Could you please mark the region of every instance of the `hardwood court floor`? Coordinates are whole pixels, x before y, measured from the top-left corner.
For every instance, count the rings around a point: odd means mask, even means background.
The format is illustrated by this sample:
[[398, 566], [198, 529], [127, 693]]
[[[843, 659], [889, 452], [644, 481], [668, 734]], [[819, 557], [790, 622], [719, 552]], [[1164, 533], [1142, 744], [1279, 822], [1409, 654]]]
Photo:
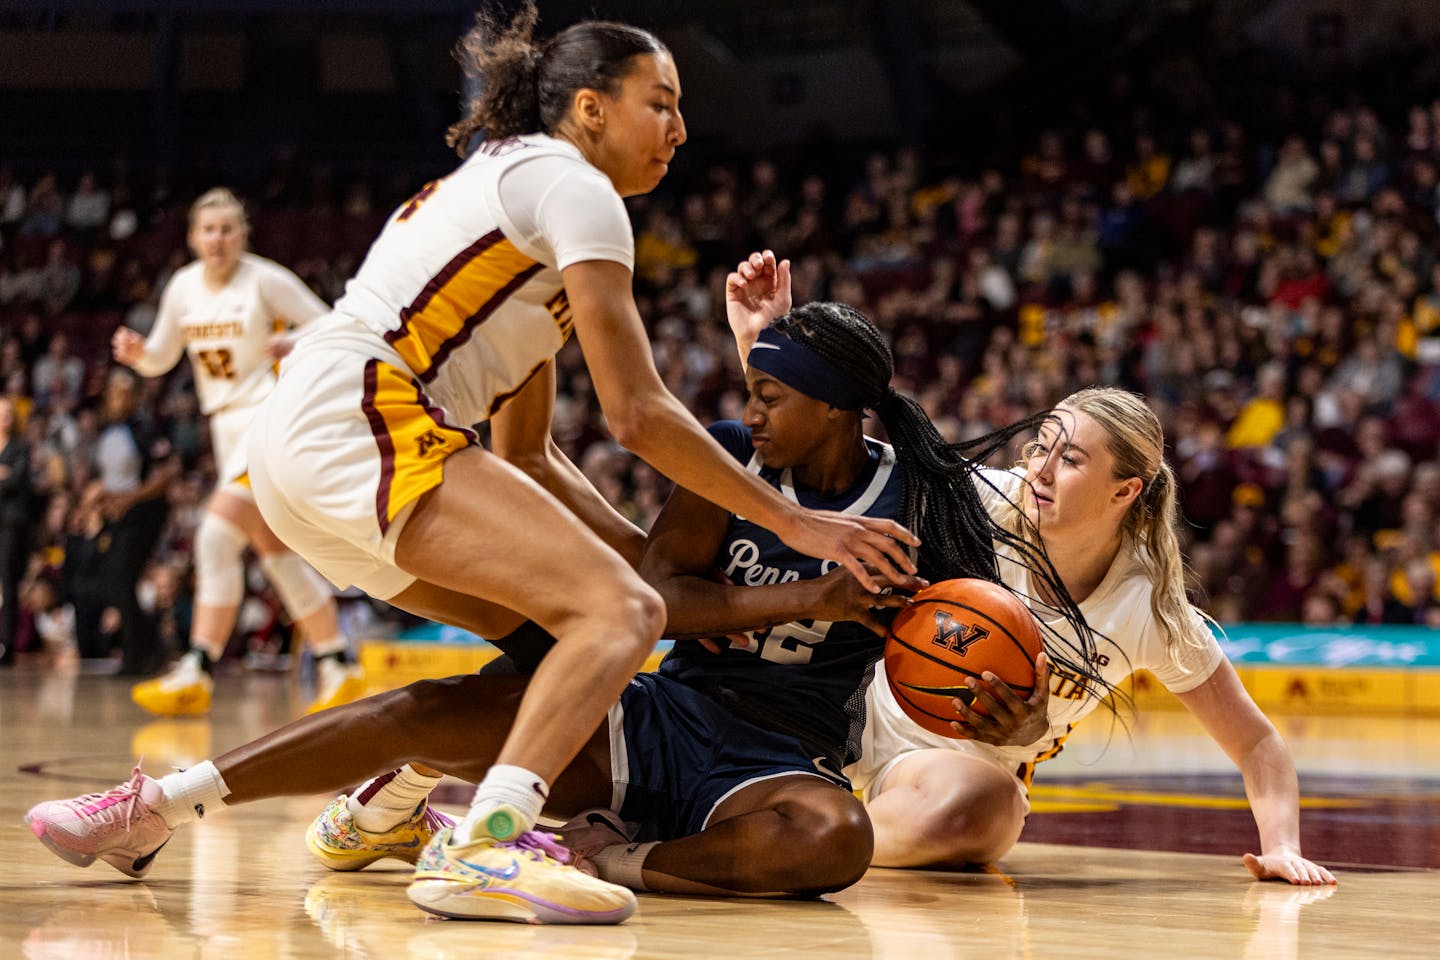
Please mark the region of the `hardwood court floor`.
[[[1431, 957], [1440, 955], [1440, 940], [1427, 918], [1440, 898], [1440, 722], [1360, 721], [1353, 718], [1283, 718], [1279, 724], [1299, 758], [1306, 798], [1307, 853], [1340, 873], [1338, 889], [1252, 883], [1238, 861], [1255, 836], [1227, 762], [1182, 714], [1152, 713], [1114, 735], [1101, 719], [1078, 732], [1062, 757], [1042, 766], [1026, 840], [991, 871], [958, 874], [874, 869], [856, 886], [818, 902], [766, 902], [643, 895], [637, 917], [617, 928], [565, 928], [445, 921], [424, 916], [402, 894], [409, 872], [398, 864], [353, 874], [329, 874], [304, 852], [303, 830], [327, 797], [270, 801], [229, 810], [175, 836], [145, 882], [132, 881], [102, 863], [81, 871], [55, 858], [31, 837], [20, 816], [39, 799], [106, 788], [124, 777], [137, 753], [155, 775], [227, 749], [298, 715], [298, 692], [285, 677], [240, 675], [221, 678], [214, 714], [207, 720], [150, 721], [128, 701], [128, 683], [112, 678], [47, 674], [26, 666], [0, 673], [0, 883], [0, 958], [412, 958], [430, 960], [452, 957], [676, 958], [803, 957], [938, 960], [1065, 957], [1312, 958]], [[443, 795], [462, 804], [467, 792], [457, 786]]]

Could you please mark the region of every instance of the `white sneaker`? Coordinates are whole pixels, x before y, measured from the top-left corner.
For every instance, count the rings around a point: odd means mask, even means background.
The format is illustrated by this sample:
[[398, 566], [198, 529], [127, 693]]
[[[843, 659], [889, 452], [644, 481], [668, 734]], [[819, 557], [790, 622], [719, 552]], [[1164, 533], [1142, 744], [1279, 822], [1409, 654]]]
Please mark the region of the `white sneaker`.
[[407, 893], [413, 904], [430, 913], [453, 918], [552, 924], [614, 924], [624, 922], [636, 909], [636, 898], [629, 889], [594, 878], [568, 865], [570, 854], [547, 833], [533, 830], [521, 834], [512, 841], [500, 841], [485, 835], [463, 846], [449, 846], [450, 827], [436, 833], [421, 855]]

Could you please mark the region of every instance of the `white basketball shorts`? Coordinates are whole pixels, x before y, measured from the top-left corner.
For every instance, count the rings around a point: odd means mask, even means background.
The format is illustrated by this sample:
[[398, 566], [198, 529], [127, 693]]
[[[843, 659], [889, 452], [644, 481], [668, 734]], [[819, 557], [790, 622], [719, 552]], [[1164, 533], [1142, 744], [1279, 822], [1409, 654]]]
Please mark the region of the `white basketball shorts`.
[[479, 441], [474, 431], [447, 423], [445, 410], [432, 403], [413, 374], [381, 338], [361, 332], [336, 332], [308, 338], [285, 360], [277, 385], [257, 412], [247, 440], [248, 479], [263, 517], [279, 538], [340, 589], [353, 585], [378, 599], [390, 599], [417, 579], [394, 565], [395, 544], [417, 498], [441, 482], [446, 457]]

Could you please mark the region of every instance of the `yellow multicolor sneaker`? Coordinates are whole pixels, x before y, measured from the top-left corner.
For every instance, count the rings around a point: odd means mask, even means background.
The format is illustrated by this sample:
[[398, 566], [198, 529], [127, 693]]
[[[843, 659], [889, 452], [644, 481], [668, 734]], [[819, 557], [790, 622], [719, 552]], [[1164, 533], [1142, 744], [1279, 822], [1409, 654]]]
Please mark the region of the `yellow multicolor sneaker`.
[[443, 917], [553, 924], [619, 924], [633, 914], [637, 899], [629, 889], [591, 877], [569, 865], [569, 854], [551, 834], [536, 830], [524, 832], [510, 842], [484, 836], [465, 845], [450, 845], [451, 827], [437, 832], [421, 856], [406, 895], [421, 909]]
[[137, 684], [131, 689], [132, 700], [140, 707], [157, 716], [205, 715], [210, 710], [214, 680], [200, 666], [198, 656], [189, 653], [179, 659], [167, 673], [154, 679]]
[[317, 698], [307, 707], [306, 714], [312, 714], [336, 706], [351, 702], [364, 696], [366, 689], [365, 674], [359, 665], [344, 663], [327, 657], [319, 660], [316, 670]]
[[306, 842], [310, 851], [324, 866], [337, 871], [356, 871], [386, 857], [392, 857], [414, 864], [437, 831], [454, 826], [454, 819], [431, 808], [427, 802], [422, 801], [408, 820], [383, 833], [369, 833], [355, 825], [348, 803], [349, 797], [343, 794], [332, 801], [307, 829]]

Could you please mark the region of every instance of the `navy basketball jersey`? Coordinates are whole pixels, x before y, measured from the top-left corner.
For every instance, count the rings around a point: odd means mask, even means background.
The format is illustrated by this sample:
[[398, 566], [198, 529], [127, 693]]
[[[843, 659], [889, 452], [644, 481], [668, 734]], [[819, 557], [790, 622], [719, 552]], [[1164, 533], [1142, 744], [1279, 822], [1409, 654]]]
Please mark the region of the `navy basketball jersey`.
[[[883, 640], [858, 623], [801, 620], [749, 633], [746, 647], [727, 646], [722, 654], [713, 654], [695, 641], [678, 641], [658, 671], [708, 694], [738, 715], [771, 730], [795, 736], [837, 769], [859, 758], [859, 738], [864, 724], [864, 692], [883, 649]], [[710, 426], [710, 433], [727, 451], [790, 499], [808, 508], [892, 519], [898, 517], [903, 489], [891, 447], [867, 438], [870, 461], [853, 487], [833, 497], [795, 486], [790, 471], [765, 467], [753, 451], [750, 430], [736, 421], [723, 421]], [[768, 530], [733, 514], [716, 565], [732, 585], [753, 586], [817, 578], [838, 564], [797, 553]]]

